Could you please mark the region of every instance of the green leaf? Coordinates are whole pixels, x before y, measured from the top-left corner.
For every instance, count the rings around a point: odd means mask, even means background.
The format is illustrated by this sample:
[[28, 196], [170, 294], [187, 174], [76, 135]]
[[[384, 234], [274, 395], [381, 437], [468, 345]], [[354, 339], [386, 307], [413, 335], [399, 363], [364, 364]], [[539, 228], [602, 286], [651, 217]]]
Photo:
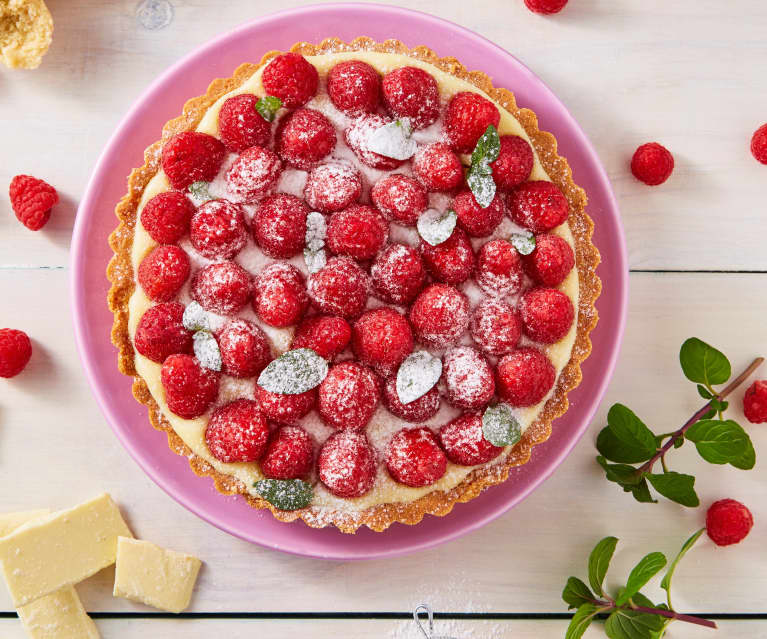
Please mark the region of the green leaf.
[[264, 479], [253, 483], [259, 495], [280, 510], [292, 511], [304, 508], [311, 502], [313, 495], [313, 490], [311, 485], [307, 482], [298, 479], [286, 480]]
[[654, 440], [654, 448], [651, 452], [643, 448], [635, 448], [626, 445], [623, 441], [618, 438], [610, 427], [606, 426], [600, 432], [597, 438], [596, 446], [601, 455], [610, 460], [615, 462], [628, 463], [637, 463], [649, 460], [656, 451], [658, 444]]
[[191, 301], [185, 308], [182, 317], [182, 324], [188, 331], [210, 330], [210, 322], [208, 314], [197, 301]]
[[258, 101], [255, 106], [256, 111], [268, 122], [272, 122], [275, 118], [276, 114], [282, 106], [282, 102], [279, 97], [271, 96], [265, 96]]
[[535, 235], [530, 231], [526, 231], [522, 233], [513, 233], [510, 238], [510, 241], [519, 254], [524, 256], [529, 255], [533, 252], [536, 246], [536, 242]]
[[657, 500], [653, 499], [649, 491], [647, 480], [643, 477], [639, 483], [630, 487], [630, 491], [636, 500], [641, 503], [657, 503]]
[[642, 558], [632, 570], [628, 578], [625, 589], [622, 593], [616, 600], [616, 605], [622, 605], [629, 601], [646, 583], [666, 565], [666, 558], [661, 552], [653, 552]]
[[689, 338], [683, 344], [680, 350], [680, 363], [685, 375], [690, 381], [708, 386], [721, 384], [727, 381], [731, 375], [731, 366], [729, 361], [723, 353], [697, 338]]
[[417, 150], [417, 141], [411, 138], [412, 129], [408, 118], [401, 118], [377, 128], [367, 137], [366, 148], [370, 151], [391, 158], [399, 160], [406, 160], [413, 156]]
[[580, 639], [593, 620], [598, 611], [597, 605], [589, 603], [583, 603], [577, 610], [573, 616], [569, 625], [566, 631], [565, 639]]
[[710, 408], [707, 412], [702, 415], [700, 419], [703, 420], [707, 420], [712, 418], [717, 415], [716, 414], [716, 410], [714, 408]]
[[496, 186], [491, 173], [482, 172], [482, 170], [472, 167], [467, 176], [467, 183], [477, 202], [483, 208], [487, 208], [492, 202], [496, 193]]
[[511, 407], [504, 403], [500, 403], [495, 406], [489, 406], [485, 411], [482, 417], [482, 425], [483, 435], [486, 440], [495, 446], [503, 447], [515, 445], [521, 439], [522, 433], [520, 425], [514, 416]]
[[669, 592], [671, 585], [671, 581], [676, 568], [679, 562], [695, 543], [705, 530], [705, 528], [703, 527], [686, 540], [678, 553], [671, 563], [668, 570], [660, 583], [661, 588]]
[[638, 457], [637, 461], [646, 461], [654, 455], [657, 449], [654, 435], [644, 423], [627, 407], [619, 403], [613, 405], [610, 409], [607, 416], [608, 426], [616, 438], [623, 443], [628, 455]]
[[660, 630], [663, 626], [665, 622], [663, 617], [653, 614], [641, 612], [629, 609], [620, 609], [614, 611], [608, 618], [605, 624], [605, 634], [611, 639], [651, 639], [652, 633]]
[[323, 381], [328, 371], [328, 362], [310, 348], [300, 348], [285, 352], [279, 357], [272, 361], [261, 373], [257, 381], [258, 385], [272, 393], [293, 395], [303, 393], [316, 387]]
[[675, 449], [681, 448], [684, 444], [684, 437], [680, 437], [676, 439], [675, 439], [673, 444]]
[[719, 420], [708, 419], [698, 421], [689, 428], [685, 434], [686, 439], [694, 442], [699, 453], [706, 461], [716, 464], [725, 464], [738, 459], [747, 453], [749, 445], [749, 437], [741, 426], [732, 420]]
[[729, 462], [733, 467], [744, 470], [751, 470], [755, 465], [755, 450], [752, 442], [749, 436], [747, 448], [744, 453], [737, 458]]
[[662, 474], [648, 474], [647, 479], [656, 491], [667, 498], [675, 502], [688, 507], [697, 507], [700, 502], [698, 497], [694, 489], [695, 477], [690, 475], [670, 471]]
[[193, 336], [193, 349], [195, 356], [202, 367], [216, 371], [221, 371], [222, 367], [222, 358], [218, 343], [216, 339], [212, 333], [206, 330], [197, 330]]
[[436, 246], [442, 244], [450, 238], [455, 228], [457, 220], [457, 214], [453, 209], [449, 209], [443, 213], [435, 209], [427, 209], [424, 213], [420, 215], [417, 221], [417, 229], [421, 238], [431, 246]]
[[599, 541], [590, 554], [588, 562], [588, 574], [589, 582], [593, 590], [600, 595], [604, 594], [602, 587], [603, 582], [618, 541], [617, 537], [608, 536]]
[[596, 598], [586, 584], [578, 578], [570, 576], [562, 593], [562, 598], [568, 605], [568, 609], [577, 608], [584, 603], [592, 603]]
[[409, 404], [429, 392], [438, 382], [442, 373], [442, 360], [427, 351], [416, 351], [408, 356], [399, 367], [396, 378], [396, 391], [401, 404]]
[[496, 193], [496, 186], [492, 176], [492, 169], [489, 164], [498, 158], [500, 151], [500, 140], [497, 130], [493, 125], [489, 125], [478, 141], [472, 154], [470, 167], [467, 177], [467, 183], [479, 205], [483, 208], [487, 208], [492, 202]]
[[484, 163], [488, 164], [498, 159], [500, 152], [500, 138], [497, 130], [495, 126], [491, 124], [480, 137], [472, 153], [471, 160], [472, 165]]
[[604, 457], [598, 455], [597, 462], [604, 468], [608, 480], [619, 484], [624, 487], [629, 487], [638, 484], [642, 481], [642, 476], [637, 473], [637, 468], [624, 464], [608, 464]]
[[194, 181], [188, 187], [188, 191], [197, 204], [201, 204], [211, 199], [212, 199], [208, 189], [209, 189], [210, 183], [203, 181]]
[[698, 383], [697, 388], [698, 392], [701, 397], [705, 399], [712, 399], [714, 396], [703, 386], [699, 384]]

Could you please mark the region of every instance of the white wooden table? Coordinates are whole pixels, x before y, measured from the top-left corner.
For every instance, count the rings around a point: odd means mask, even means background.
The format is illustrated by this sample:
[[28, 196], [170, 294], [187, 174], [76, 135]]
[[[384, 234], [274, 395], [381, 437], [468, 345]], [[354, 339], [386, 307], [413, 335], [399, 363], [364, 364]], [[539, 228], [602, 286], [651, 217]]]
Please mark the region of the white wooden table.
[[[523, 60], [555, 90], [590, 136], [614, 184], [626, 229], [632, 271], [628, 325], [619, 366], [597, 417], [567, 461], [525, 503], [476, 533], [427, 552], [383, 562], [331, 563], [278, 554], [238, 541], [193, 516], [154, 485], [120, 447], [97, 407], [81, 371], [72, 336], [67, 286], [69, 241], [77, 204], [101, 147], [131, 103], [162, 69], [210, 38], [264, 13], [302, 2], [174, 0], [176, 18], [165, 30], [150, 32], [136, 25], [134, 0], [48, 0], [57, 23], [53, 46], [40, 70], [0, 74], [0, 186], [24, 171], [51, 180], [64, 200], [43, 232], [33, 235], [16, 222], [5, 196], [0, 197], [0, 325], [21, 327], [35, 339], [35, 355], [25, 375], [0, 385], [0, 511], [46, 506], [63, 508], [104, 489], [118, 498], [138, 536], [196, 554], [206, 561], [189, 616], [161, 619], [149, 609], [111, 597], [112, 572], [103, 571], [78, 588], [106, 638], [247, 636], [320, 638], [330, 636], [410, 638], [417, 635], [404, 617], [421, 600], [454, 618], [442, 622], [440, 632], [462, 637], [560, 637], [567, 624], [560, 592], [568, 574], [585, 576], [585, 559], [595, 540], [612, 533], [622, 539], [615, 561], [615, 577], [625, 577], [633, 561], [652, 549], [673, 554], [689, 532], [701, 526], [705, 509], [687, 510], [669, 503], [640, 506], [604, 480], [594, 461], [594, 440], [612, 401], [628, 402], [649, 423], [668, 431], [682, 422], [700, 402], [679, 371], [676, 352], [683, 339], [694, 334], [724, 349], [739, 370], [758, 354], [766, 355], [767, 255], [765, 248], [767, 168], [754, 162], [747, 147], [753, 130], [767, 119], [767, 4], [761, 0], [573, 0], [561, 15], [547, 19], [530, 14], [519, 0], [397, 2], [437, 14], [485, 35]], [[675, 579], [677, 609], [724, 616], [721, 633], [675, 625], [670, 637], [754, 637], [767, 635], [765, 526], [767, 521], [763, 456], [751, 473], [704, 465], [688, 446], [674, 455], [674, 466], [695, 474], [703, 505], [730, 495], [750, 505], [758, 524], [748, 539], [738, 547], [718, 550], [706, 539], [685, 560]], [[677, 169], [667, 185], [650, 189], [633, 180], [626, 166], [636, 145], [653, 139], [673, 150]], [[0, 637], [23, 636], [5, 591], [0, 592]], [[750, 429], [759, 456], [767, 454], [767, 428]]]

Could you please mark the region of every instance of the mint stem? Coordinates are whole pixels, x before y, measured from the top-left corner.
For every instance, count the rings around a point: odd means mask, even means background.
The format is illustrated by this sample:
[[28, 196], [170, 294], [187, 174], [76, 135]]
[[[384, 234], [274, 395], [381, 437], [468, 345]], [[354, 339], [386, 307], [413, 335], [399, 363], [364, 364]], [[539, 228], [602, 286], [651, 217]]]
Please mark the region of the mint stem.
[[706, 627], [716, 629], [717, 627], [716, 623], [712, 621], [703, 618], [685, 614], [678, 613], [674, 611], [670, 610], [652, 608], [640, 606], [632, 606], [632, 609], [641, 612], [658, 615], [670, 619], [687, 622]]

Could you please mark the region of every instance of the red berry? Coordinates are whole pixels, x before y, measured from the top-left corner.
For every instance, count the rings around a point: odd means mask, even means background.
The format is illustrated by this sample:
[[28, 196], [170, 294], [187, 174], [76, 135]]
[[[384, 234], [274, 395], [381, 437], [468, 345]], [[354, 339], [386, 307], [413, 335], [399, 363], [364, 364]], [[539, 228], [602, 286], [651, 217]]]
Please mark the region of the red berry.
[[307, 295], [304, 277], [298, 269], [290, 264], [282, 262], [269, 264], [257, 276], [254, 287], [253, 308], [260, 320], [271, 326], [280, 327], [292, 326], [299, 322], [308, 308], [309, 301]]
[[636, 178], [648, 185], [659, 185], [666, 181], [672, 173], [674, 168], [674, 160], [673, 156], [666, 148], [659, 144], [653, 142], [644, 144], [638, 147], [633, 156], [631, 162], [631, 171]]
[[336, 257], [330, 259], [325, 267], [318, 272], [310, 275], [308, 282], [308, 294], [314, 306], [320, 311], [327, 314], [339, 315], [347, 319], [359, 316], [365, 308], [368, 299], [369, 281], [367, 274], [351, 259], [344, 257]]
[[298, 394], [287, 394], [273, 393], [263, 388], [256, 383], [255, 388], [255, 399], [259, 403], [262, 412], [268, 420], [284, 425], [294, 425], [309, 413], [315, 405], [316, 399], [316, 390], [314, 389]]
[[377, 406], [380, 397], [378, 381], [374, 373], [368, 368], [357, 362], [345, 361], [331, 367], [318, 389], [318, 409], [321, 416], [328, 424], [340, 429], [363, 430], [370, 420]]
[[469, 321], [469, 305], [468, 298], [456, 288], [445, 284], [432, 284], [423, 290], [414, 302], [410, 309], [409, 318], [415, 336], [418, 341], [429, 347], [440, 349], [455, 343], [465, 330]]
[[387, 375], [393, 372], [399, 365], [413, 351], [414, 341], [410, 326], [405, 316], [391, 308], [384, 307], [365, 312], [354, 324], [352, 335], [352, 346], [355, 354], [360, 361], [373, 369], [380, 374]]
[[360, 172], [352, 165], [340, 162], [331, 162], [316, 167], [309, 173], [304, 190], [304, 196], [308, 205], [314, 210], [324, 213], [332, 213], [346, 208], [359, 200], [362, 193], [362, 181]]
[[339, 63], [332, 67], [327, 78], [327, 88], [328, 94], [335, 107], [348, 115], [355, 116], [376, 111], [380, 100], [381, 80], [376, 70], [370, 65], [359, 60], [347, 60]]
[[272, 359], [270, 343], [265, 333], [257, 326], [249, 321], [240, 318], [228, 320], [216, 335], [220, 349], [224, 373], [237, 378], [247, 378], [259, 375]]
[[561, 11], [567, 4], [568, 0], [524, 0], [525, 4], [532, 12], [540, 14], [555, 14]]
[[302, 478], [306, 477], [312, 469], [314, 457], [314, 445], [311, 437], [303, 428], [296, 426], [284, 426], [275, 432], [260, 463], [261, 470], [267, 478], [284, 480]]
[[205, 433], [205, 440], [212, 455], [218, 460], [225, 463], [246, 462], [255, 462], [264, 454], [269, 436], [269, 430], [266, 420], [261, 413], [257, 402], [246, 399], [238, 399], [215, 410], [208, 423]]
[[140, 319], [134, 337], [134, 346], [138, 353], [157, 363], [162, 363], [168, 356], [176, 354], [188, 354], [192, 352], [193, 344], [193, 334], [184, 327], [182, 320], [185, 306], [177, 302], [169, 302], [156, 305], [149, 308]]
[[299, 254], [303, 251], [306, 240], [306, 220], [309, 210], [302, 200], [292, 195], [284, 193], [280, 193], [273, 195], [267, 196], [258, 207], [252, 221], [252, 231], [255, 242], [268, 257], [287, 259]]
[[470, 328], [473, 339], [482, 350], [489, 354], [499, 356], [509, 353], [517, 346], [521, 337], [522, 327], [517, 311], [508, 303], [499, 299], [486, 299], [475, 308], [472, 316]]
[[546, 232], [565, 222], [569, 213], [569, 203], [557, 186], [547, 181], [530, 181], [520, 185], [508, 194], [507, 203], [509, 215], [515, 223], [531, 230], [535, 233]]
[[372, 284], [375, 295], [384, 302], [400, 305], [408, 305], [418, 294], [424, 285], [426, 274], [423, 262], [415, 249], [409, 246], [401, 244], [390, 244], [375, 257], [370, 271]]
[[317, 315], [303, 320], [296, 330], [291, 346], [292, 349], [309, 348], [325, 359], [331, 360], [345, 350], [351, 340], [352, 330], [348, 322], [340, 317], [325, 315]]
[[372, 113], [363, 116], [354, 121], [344, 132], [344, 139], [360, 161], [367, 166], [381, 170], [392, 170], [402, 165], [405, 161], [390, 158], [369, 150], [369, 138], [376, 130], [393, 120], [377, 114]]
[[464, 170], [459, 157], [444, 143], [437, 142], [420, 148], [413, 157], [412, 168], [415, 175], [424, 185], [428, 191], [449, 192], [456, 190], [463, 183], [464, 175]]
[[306, 108], [301, 108], [281, 120], [277, 132], [277, 151], [279, 155], [286, 163], [295, 168], [308, 171], [332, 152], [336, 144], [336, 134], [335, 129], [327, 117], [317, 110]]
[[374, 206], [355, 204], [331, 215], [327, 228], [326, 244], [330, 251], [337, 255], [344, 255], [361, 260], [372, 259], [384, 245], [388, 239], [389, 227], [388, 223]]
[[175, 135], [166, 142], [162, 150], [161, 161], [162, 167], [172, 187], [179, 190], [186, 190], [189, 185], [197, 181], [211, 182], [217, 175], [226, 154], [226, 148], [220, 140], [208, 134], [192, 131], [186, 131]]
[[482, 408], [489, 403], [495, 393], [495, 382], [492, 368], [485, 358], [475, 349], [469, 346], [456, 346], [447, 351], [443, 358], [443, 371], [442, 376], [446, 386], [446, 398], [454, 406], [465, 409], [474, 410]]
[[218, 118], [219, 137], [230, 152], [238, 153], [252, 146], [268, 146], [271, 136], [271, 125], [258, 112], [256, 108], [259, 98], [252, 94], [245, 93], [228, 98], [221, 107]]
[[246, 245], [248, 232], [244, 213], [242, 207], [222, 199], [209, 201], [202, 205], [192, 217], [190, 229], [190, 240], [195, 249], [202, 255], [210, 260], [231, 259]]
[[422, 239], [419, 247], [421, 256], [428, 272], [437, 280], [449, 284], [460, 284], [469, 278], [474, 268], [475, 262], [475, 257], [471, 242], [466, 233], [461, 228], [455, 228], [451, 236], [443, 243], [433, 246]]
[[192, 419], [200, 416], [205, 413], [218, 396], [219, 384], [219, 374], [211, 369], [202, 367], [196, 358], [190, 355], [182, 354], [169, 355], [163, 363], [161, 370], [161, 382], [165, 392], [165, 398], [171, 412], [185, 419]]
[[529, 143], [521, 137], [513, 135], [505, 135], [500, 137], [500, 150], [498, 159], [491, 163], [493, 178], [498, 189], [502, 191], [508, 191], [526, 181], [530, 176], [534, 162], [534, 157], [532, 149]]
[[743, 400], [743, 413], [750, 423], [763, 423], [767, 422], [767, 381], [761, 380], [756, 380], [746, 391]]
[[411, 423], [418, 423], [426, 421], [438, 413], [441, 403], [439, 390], [437, 386], [432, 387], [426, 394], [404, 405], [399, 398], [396, 388], [396, 375], [391, 375], [386, 381], [383, 390], [383, 401], [388, 411], [397, 417]]
[[497, 129], [500, 121], [500, 113], [495, 105], [487, 99], [475, 92], [464, 91], [456, 94], [451, 98], [446, 111], [444, 125], [447, 138], [452, 148], [459, 153], [469, 153], [473, 151], [479, 139], [491, 124]]
[[370, 196], [373, 202], [388, 219], [407, 226], [415, 226], [419, 216], [426, 210], [428, 204], [428, 195], [424, 187], [416, 180], [402, 174], [391, 174], [377, 181], [371, 191]]
[[246, 203], [253, 203], [270, 191], [277, 182], [282, 170], [282, 162], [276, 154], [262, 146], [253, 146], [242, 152], [232, 165], [226, 174], [227, 192], [232, 195], [231, 200]]
[[393, 117], [399, 118], [408, 117], [414, 129], [424, 128], [435, 122], [439, 116], [440, 108], [440, 98], [437, 83], [431, 75], [422, 69], [411, 66], [397, 68], [385, 74], [382, 81], [383, 98], [386, 108]]
[[470, 190], [466, 189], [457, 194], [453, 201], [453, 208], [456, 212], [458, 225], [469, 235], [473, 237], [484, 237], [490, 235], [500, 223], [504, 216], [505, 207], [500, 196], [496, 194], [489, 206], [483, 208], [477, 202], [474, 195]]
[[17, 175], [11, 181], [9, 187], [9, 195], [12, 207], [18, 220], [29, 229], [35, 231], [40, 230], [49, 220], [52, 208], [59, 200], [56, 189], [44, 181], [29, 175]]
[[352, 498], [359, 497], [369, 492], [375, 482], [376, 472], [376, 461], [375, 454], [366, 437], [363, 433], [348, 430], [335, 433], [328, 438], [323, 445], [319, 455], [318, 464], [318, 473], [321, 481], [333, 495], [344, 498]]
[[433, 484], [445, 474], [447, 467], [447, 459], [432, 431], [424, 426], [410, 429], [403, 429], [394, 434], [388, 445], [386, 463], [388, 472], [395, 481], [413, 487], [421, 487]]
[[548, 234], [536, 235], [536, 246], [532, 253], [521, 258], [526, 273], [539, 284], [550, 287], [554, 287], [560, 284], [574, 267], [575, 261], [573, 250], [567, 241], [560, 236]]
[[240, 311], [250, 300], [253, 290], [253, 280], [249, 273], [236, 263], [228, 261], [210, 264], [197, 272], [193, 278], [191, 294], [193, 299], [199, 303], [205, 310], [222, 315], [233, 315]]
[[167, 302], [174, 298], [189, 276], [190, 270], [190, 262], [187, 253], [179, 247], [174, 245], [162, 245], [154, 248], [141, 262], [138, 269], [138, 281], [149, 299], [159, 302]]
[[502, 239], [495, 239], [484, 244], [478, 254], [475, 278], [478, 286], [488, 295], [501, 297], [518, 292], [522, 288], [523, 278], [523, 272], [521, 259], [517, 251], [509, 241]]
[[767, 124], [764, 124], [754, 132], [751, 142], [751, 151], [755, 159], [762, 164], [767, 164]]
[[195, 211], [195, 207], [185, 195], [176, 191], [168, 191], [156, 195], [147, 202], [141, 212], [140, 217], [141, 223], [153, 240], [161, 244], [174, 244], [189, 231], [191, 219]]
[[725, 499], [714, 502], [709, 508], [706, 515], [706, 531], [711, 540], [718, 546], [725, 546], [739, 543], [748, 535], [753, 525], [753, 517], [750, 511], [744, 504], [732, 499]]
[[485, 463], [495, 458], [503, 452], [503, 448], [495, 446], [485, 439], [482, 426], [482, 416], [478, 413], [466, 413], [442, 426], [439, 431], [439, 438], [442, 446], [449, 460], [454, 463], [465, 466], [472, 466]]
[[524, 293], [519, 303], [519, 310], [525, 334], [532, 340], [545, 343], [554, 343], [565, 337], [573, 324], [574, 314], [573, 304], [567, 295], [558, 290], [550, 288], [535, 288]]
[[496, 372], [496, 385], [500, 398], [511, 406], [516, 407], [532, 406], [540, 402], [552, 388], [555, 380], [556, 372], [554, 367], [545, 354], [535, 348], [523, 347], [515, 350], [501, 358], [497, 365]]
[[318, 73], [314, 66], [301, 55], [289, 52], [277, 56], [270, 61], [264, 70], [262, 77], [262, 83], [267, 94], [281, 99], [283, 108], [294, 109], [305, 104], [316, 94], [319, 80]]
[[7, 378], [11, 378], [19, 374], [27, 366], [32, 354], [32, 348], [30, 339], [25, 333], [16, 329], [4, 328], [0, 330], [0, 377]]

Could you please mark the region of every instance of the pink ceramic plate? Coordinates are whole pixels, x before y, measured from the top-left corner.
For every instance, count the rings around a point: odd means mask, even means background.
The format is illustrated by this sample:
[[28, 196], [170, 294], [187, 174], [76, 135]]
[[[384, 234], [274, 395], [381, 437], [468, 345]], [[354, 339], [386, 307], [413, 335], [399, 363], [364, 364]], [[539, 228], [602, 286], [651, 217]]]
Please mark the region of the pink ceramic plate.
[[[473, 531], [510, 509], [533, 491], [563, 460], [589, 424], [611, 376], [618, 353], [625, 320], [627, 296], [627, 268], [625, 246], [616, 203], [603, 168], [584, 133], [556, 97], [528, 68], [502, 49], [466, 29], [432, 16], [395, 7], [354, 3], [312, 6], [271, 15], [247, 24], [203, 46], [171, 67], [149, 87], [127, 114], [99, 158], [78, 212], [72, 243], [71, 282], [76, 339], [86, 373], [98, 401], [119, 440], [148, 475], [173, 498], [210, 523], [238, 537], [274, 549], [313, 557], [350, 560], [392, 556], [432, 547]], [[131, 380], [117, 372], [115, 350], [109, 339], [113, 317], [106, 304], [108, 285], [104, 272], [111, 255], [106, 239], [117, 223], [112, 211], [125, 190], [126, 178], [132, 167], [143, 164], [143, 149], [158, 138], [163, 124], [180, 113], [185, 99], [204, 93], [212, 78], [229, 76], [242, 61], [259, 61], [264, 51], [287, 48], [297, 41], [318, 42], [329, 35], [348, 40], [364, 34], [380, 41], [395, 37], [410, 46], [424, 44], [442, 56], [456, 56], [466, 67], [488, 72], [495, 85], [513, 90], [520, 105], [536, 111], [542, 129], [555, 133], [560, 151], [572, 165], [575, 181], [589, 193], [588, 211], [596, 223], [594, 241], [604, 258], [598, 272], [605, 286], [597, 305], [601, 320], [592, 335], [594, 351], [583, 366], [583, 382], [570, 396], [571, 406], [566, 415], [556, 421], [550, 441], [535, 447], [531, 461], [513, 473], [508, 481], [467, 504], [460, 504], [445, 518], [429, 517], [414, 527], [397, 524], [381, 534], [364, 529], [351, 537], [332, 529], [313, 530], [302, 523], [284, 524], [275, 520], [269, 512], [254, 510], [242, 499], [223, 498], [214, 488], [209, 478], [198, 478], [189, 468], [187, 460], [172, 453], [167, 446], [165, 434], [150, 427], [145, 408], [131, 397]]]

